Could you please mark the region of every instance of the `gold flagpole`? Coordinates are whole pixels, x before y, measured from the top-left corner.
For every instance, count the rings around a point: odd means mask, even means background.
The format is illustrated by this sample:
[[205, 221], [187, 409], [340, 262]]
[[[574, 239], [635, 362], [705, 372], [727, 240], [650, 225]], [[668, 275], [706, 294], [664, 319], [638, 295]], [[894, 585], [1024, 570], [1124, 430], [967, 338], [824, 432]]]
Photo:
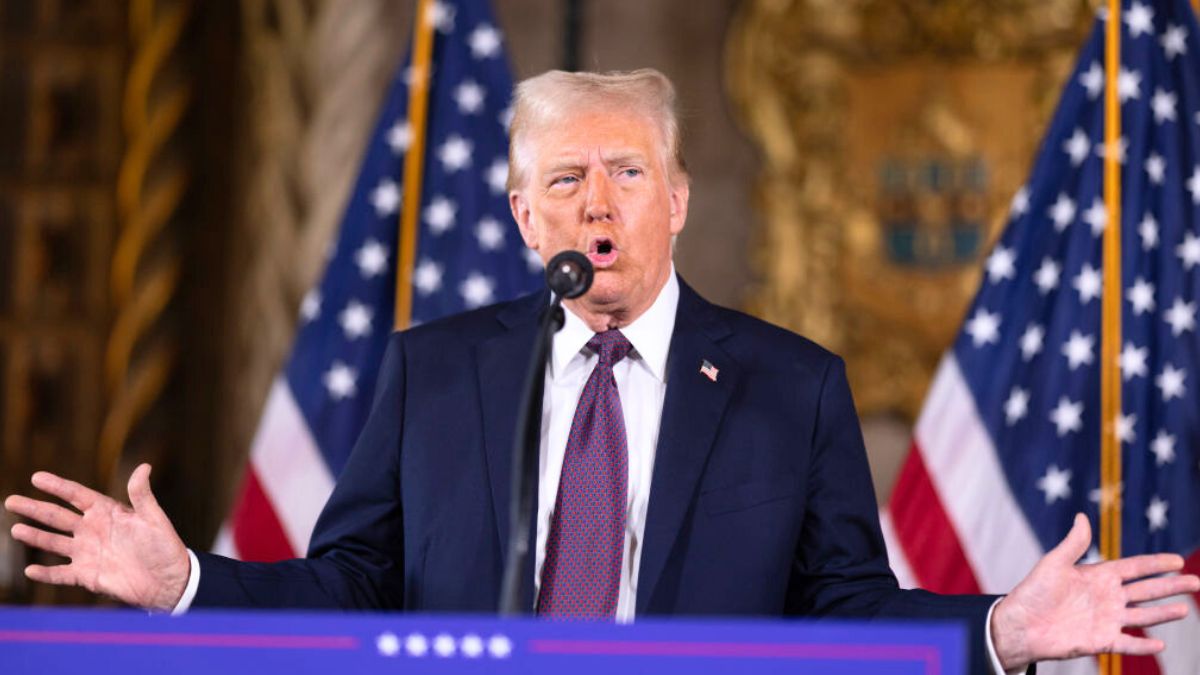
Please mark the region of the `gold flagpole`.
[[[1121, 17], [1119, 0], [1108, 0], [1108, 16], [1106, 24], [1105, 70], [1106, 74], [1105, 109], [1104, 195], [1107, 217], [1103, 243], [1103, 260], [1104, 280], [1102, 316], [1101, 363], [1101, 454], [1100, 547], [1104, 559], [1115, 560], [1121, 556], [1121, 447], [1117, 432], [1117, 424], [1121, 411], [1119, 356], [1121, 333], [1121, 198], [1119, 145], [1121, 136], [1120, 104], [1117, 86], [1120, 63], [1120, 37]], [[1099, 658], [1102, 675], [1120, 675], [1122, 663], [1120, 655], [1107, 653]]]
[[418, 0], [413, 36], [413, 51], [409, 87], [408, 123], [411, 135], [404, 166], [404, 187], [398, 237], [394, 327], [399, 330], [407, 327], [411, 323], [412, 303], [412, 271], [414, 267], [417, 236], [417, 226], [423, 182], [423, 162], [425, 151], [429, 88], [431, 80], [431, 65], [434, 32], [435, 28], [432, 13], [433, 0]]

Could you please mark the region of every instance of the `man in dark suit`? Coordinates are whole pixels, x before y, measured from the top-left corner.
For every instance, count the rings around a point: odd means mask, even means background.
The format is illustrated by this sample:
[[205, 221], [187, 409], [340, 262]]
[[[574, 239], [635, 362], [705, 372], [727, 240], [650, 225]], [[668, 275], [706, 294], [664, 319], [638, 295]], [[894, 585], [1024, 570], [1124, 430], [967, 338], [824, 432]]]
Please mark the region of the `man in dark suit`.
[[[548, 73], [518, 87], [510, 153], [510, 203], [522, 236], [545, 260], [565, 248], [585, 251], [597, 270], [589, 293], [568, 303], [566, 324], [554, 341], [543, 406], [537, 536], [525, 606], [543, 615], [607, 617], [626, 621], [645, 614], [962, 618], [971, 629], [973, 670], [1019, 670], [1035, 660], [1109, 651], [1148, 653], [1163, 648], [1157, 641], [1121, 634], [1124, 626], [1145, 626], [1182, 617], [1183, 605], [1133, 606], [1200, 587], [1191, 575], [1133, 581], [1182, 568], [1178, 555], [1145, 556], [1091, 566], [1075, 566], [1091, 541], [1085, 519], [1004, 599], [899, 590], [887, 562], [858, 423], [841, 359], [799, 336], [703, 300], [674, 274], [672, 247], [686, 220], [690, 186], [680, 154], [672, 85], [657, 71], [607, 75]], [[550, 299], [542, 294], [436, 322], [392, 336], [371, 417], [315, 529], [308, 559], [254, 565], [187, 551], [150, 493], [147, 466], [138, 467], [130, 481], [131, 509], [54, 475], [35, 474], [34, 485], [73, 504], [81, 513], [18, 496], [5, 501], [7, 508], [72, 536], [15, 525], [14, 538], [71, 558], [71, 564], [26, 570], [37, 581], [77, 584], [139, 605], [181, 611], [190, 606], [322, 607], [494, 612], [508, 534], [509, 465], [518, 399], [539, 315]]]

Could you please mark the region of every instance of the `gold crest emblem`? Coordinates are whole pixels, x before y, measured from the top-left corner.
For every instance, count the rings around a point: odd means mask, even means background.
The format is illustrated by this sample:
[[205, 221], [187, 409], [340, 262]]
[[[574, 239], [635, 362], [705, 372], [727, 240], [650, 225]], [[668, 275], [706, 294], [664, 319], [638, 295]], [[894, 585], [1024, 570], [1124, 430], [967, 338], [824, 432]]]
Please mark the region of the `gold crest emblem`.
[[728, 87], [743, 125], [764, 153], [764, 165], [757, 189], [761, 222], [753, 252], [762, 276], [749, 302], [752, 312], [805, 334], [846, 357], [860, 414], [896, 413], [914, 419], [939, 358], [953, 338], [979, 281], [981, 262], [1006, 219], [1011, 198], [1024, 181], [1046, 123], [1093, 16], [1093, 8], [1079, 0], [932, 1], [755, 0], [744, 4], [731, 30], [727, 54]]

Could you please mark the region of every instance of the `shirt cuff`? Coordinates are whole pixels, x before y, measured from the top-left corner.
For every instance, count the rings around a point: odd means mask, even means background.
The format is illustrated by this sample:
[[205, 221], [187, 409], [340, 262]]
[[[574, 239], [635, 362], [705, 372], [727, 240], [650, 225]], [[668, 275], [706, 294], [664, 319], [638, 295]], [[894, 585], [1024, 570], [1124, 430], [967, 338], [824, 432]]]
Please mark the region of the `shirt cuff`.
[[[190, 566], [188, 580], [183, 593], [180, 599], [171, 612], [171, 616], [176, 616], [181, 615], [188, 611], [194, 599], [197, 592], [200, 576], [200, 568], [198, 559], [190, 548], [187, 550]], [[991, 644], [989, 636], [989, 650]], [[989, 626], [990, 624], [990, 613], [989, 615]]]
[[996, 606], [1001, 600], [997, 600], [990, 608], [986, 618], [985, 627], [985, 638], [988, 655], [994, 675], [1025, 675], [1029, 671], [1028, 667], [1019, 669], [1005, 670], [1002, 665], [996, 652], [992, 636], [992, 617]]

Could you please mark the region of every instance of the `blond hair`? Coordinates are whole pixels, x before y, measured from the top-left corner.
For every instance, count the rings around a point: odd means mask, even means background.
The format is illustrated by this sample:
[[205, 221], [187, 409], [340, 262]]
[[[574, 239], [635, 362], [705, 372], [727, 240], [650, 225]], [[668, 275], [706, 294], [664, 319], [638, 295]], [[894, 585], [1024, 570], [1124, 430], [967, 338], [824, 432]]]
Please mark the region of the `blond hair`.
[[672, 183], [689, 180], [682, 152], [674, 86], [667, 77], [657, 70], [647, 68], [630, 71], [617, 71], [605, 73], [570, 72], [553, 70], [520, 82], [515, 88], [512, 119], [510, 129], [508, 190], [515, 190], [524, 184], [532, 161], [529, 137], [535, 129], [561, 122], [571, 111], [590, 108], [631, 110], [645, 114], [659, 129], [669, 177]]

